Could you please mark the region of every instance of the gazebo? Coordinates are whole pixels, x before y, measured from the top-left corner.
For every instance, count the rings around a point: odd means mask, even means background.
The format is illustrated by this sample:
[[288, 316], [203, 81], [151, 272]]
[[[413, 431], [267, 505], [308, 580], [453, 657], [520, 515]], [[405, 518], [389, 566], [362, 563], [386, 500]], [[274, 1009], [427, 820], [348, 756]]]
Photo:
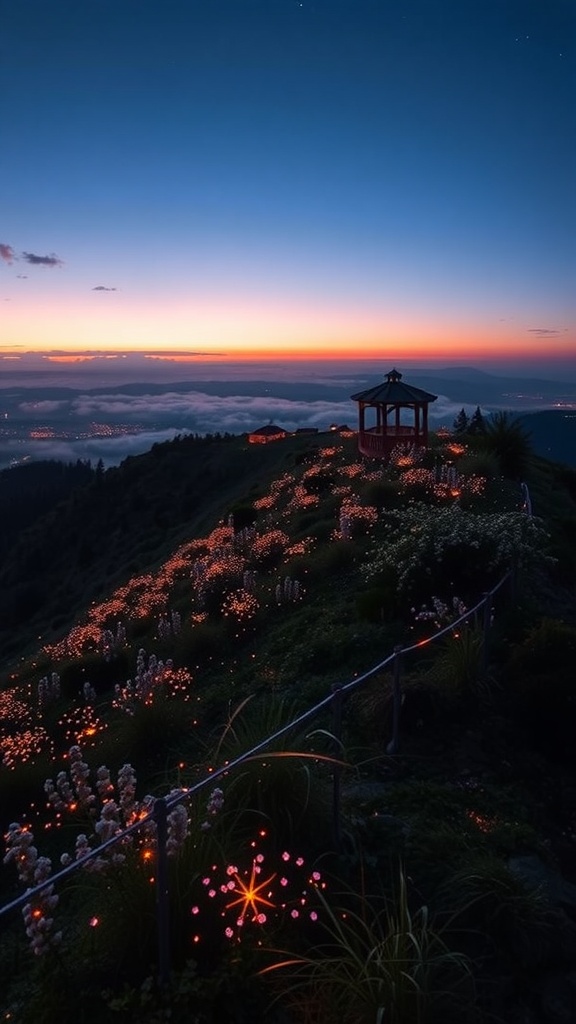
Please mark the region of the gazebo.
[[[428, 405], [436, 400], [437, 396], [403, 382], [401, 373], [394, 369], [387, 374], [384, 382], [350, 397], [359, 404], [359, 422], [358, 445], [360, 453], [369, 457], [386, 458], [397, 444], [402, 443], [426, 446], [428, 441]], [[412, 423], [401, 423], [402, 413], [406, 409], [412, 411]], [[367, 419], [373, 420], [375, 416], [375, 425], [367, 425]], [[365, 415], [369, 409], [374, 410], [374, 414]]]

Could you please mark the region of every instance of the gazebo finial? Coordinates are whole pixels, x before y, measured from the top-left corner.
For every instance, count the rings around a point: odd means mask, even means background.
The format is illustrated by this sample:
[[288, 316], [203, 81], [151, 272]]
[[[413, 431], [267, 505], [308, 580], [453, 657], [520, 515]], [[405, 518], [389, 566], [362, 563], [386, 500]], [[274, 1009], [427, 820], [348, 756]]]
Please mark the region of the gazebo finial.
[[395, 367], [385, 376], [389, 382], [396, 382], [402, 379], [402, 375]]

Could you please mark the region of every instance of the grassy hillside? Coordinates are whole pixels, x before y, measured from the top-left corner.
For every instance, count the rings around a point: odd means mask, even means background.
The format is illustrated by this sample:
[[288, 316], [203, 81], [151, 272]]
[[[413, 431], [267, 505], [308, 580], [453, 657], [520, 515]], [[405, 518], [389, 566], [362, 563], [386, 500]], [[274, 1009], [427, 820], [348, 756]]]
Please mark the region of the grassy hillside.
[[[391, 670], [378, 671], [344, 705], [342, 731], [328, 712], [222, 779], [222, 799], [206, 791], [193, 799], [188, 822], [172, 822], [176, 855], [170, 869], [172, 987], [157, 989], [153, 836], [122, 849], [122, 864], [103, 859], [102, 872], [79, 872], [73, 885], [63, 886], [43, 955], [30, 959], [27, 936], [16, 914], [0, 934], [2, 1009], [13, 1020], [156, 1021], [161, 1019], [288, 1024], [395, 1020], [397, 1024], [519, 1020], [528, 1006], [535, 1024], [548, 1024], [540, 994], [554, 962], [571, 974], [576, 927], [567, 911], [576, 809], [572, 664], [576, 650], [576, 600], [570, 525], [576, 515], [576, 491], [571, 473], [542, 460], [526, 464], [536, 518], [527, 516], [519, 483], [500, 475], [497, 460], [469, 438], [435, 438], [424, 457], [399, 449], [388, 466], [359, 461], [354, 438], [325, 436], [251, 448], [241, 438], [163, 445], [92, 483], [23, 535], [4, 573], [18, 586], [18, 563], [31, 575], [37, 558], [44, 598], [15, 631], [0, 681], [2, 703], [0, 801], [3, 829], [18, 821], [56, 868], [63, 853], [73, 857], [85, 840], [94, 846], [144, 810], [146, 797], [193, 784], [382, 659], [398, 644], [415, 648], [403, 663], [399, 753], [385, 753], [393, 730]], [[472, 619], [431, 646], [421, 642], [473, 604], [512, 569], [514, 575], [494, 597], [489, 649], [483, 648], [483, 622]], [[16, 852], [0, 876], [2, 903], [18, 893]], [[342, 788], [339, 836], [332, 817], [335, 772]], [[25, 851], [28, 834], [13, 827], [8, 849]], [[19, 635], [32, 653], [15, 663]], [[82, 546], [90, 545], [91, 564], [79, 567]], [[260, 870], [265, 886], [248, 906]], [[33, 651], [29, 627], [42, 634]]]
[[[30, 640], [51, 631], [59, 632], [93, 601], [134, 574], [158, 565], [179, 540], [199, 533], [237, 503], [248, 499], [263, 479], [297, 459], [305, 443], [295, 439], [287, 446], [250, 446], [240, 436], [196, 438], [189, 436], [154, 446], [149, 454], [129, 458], [120, 466], [96, 475], [91, 485], [76, 489], [69, 500], [42, 502], [30, 526], [28, 517], [23, 517], [16, 537], [13, 532], [0, 564], [0, 659], [30, 648]], [[42, 464], [26, 467], [28, 477], [35, 475], [37, 491], [44, 471]], [[19, 496], [11, 492], [6, 499], [12, 508], [18, 505]], [[17, 481], [28, 500], [22, 481]]]

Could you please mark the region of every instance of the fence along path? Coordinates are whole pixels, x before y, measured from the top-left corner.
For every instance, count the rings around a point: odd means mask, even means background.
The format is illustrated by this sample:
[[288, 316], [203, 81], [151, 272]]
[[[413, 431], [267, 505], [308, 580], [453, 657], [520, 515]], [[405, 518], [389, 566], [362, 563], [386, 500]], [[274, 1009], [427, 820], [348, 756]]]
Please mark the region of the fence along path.
[[[167, 983], [170, 974], [168, 872], [167, 837], [168, 833], [167, 818], [170, 811], [179, 804], [186, 802], [195, 794], [216, 782], [290, 732], [315, 717], [326, 708], [333, 707], [333, 734], [336, 740], [341, 739], [343, 700], [388, 666], [392, 666], [392, 735], [386, 747], [386, 754], [393, 755], [398, 752], [400, 737], [400, 714], [402, 702], [402, 661], [405, 656], [436, 642], [459, 626], [472, 620], [477, 624], [481, 623], [484, 669], [487, 665], [492, 615], [492, 599], [507, 581], [514, 585], [514, 572], [510, 571], [472, 608], [429, 637], [406, 647], [397, 646], [392, 653], [365, 672], [344, 684], [334, 684], [330, 693], [326, 697], [236, 758], [216, 769], [193, 785], [169, 796], [156, 798], [150, 812], [36, 886], [28, 889], [22, 894], [0, 908], [0, 918], [28, 903], [35, 897], [46, 893], [49, 887], [61, 882], [105, 852], [153, 823], [156, 827], [157, 860], [156, 881], [156, 897], [158, 940], [158, 974], [161, 984]], [[340, 845], [340, 796], [342, 765], [335, 764], [333, 772], [333, 829], [336, 848]]]

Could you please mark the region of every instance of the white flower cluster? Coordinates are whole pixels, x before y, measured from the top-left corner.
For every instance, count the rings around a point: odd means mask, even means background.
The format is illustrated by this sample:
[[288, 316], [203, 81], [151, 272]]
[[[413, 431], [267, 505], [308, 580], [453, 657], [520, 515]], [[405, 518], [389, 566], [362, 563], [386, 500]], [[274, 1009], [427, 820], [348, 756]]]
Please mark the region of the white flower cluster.
[[106, 661], [110, 661], [113, 656], [126, 644], [126, 630], [122, 622], [118, 621], [115, 633], [108, 629], [103, 629], [100, 641], [100, 647], [102, 655]]
[[97, 696], [96, 692], [94, 688], [89, 681], [84, 682], [82, 690], [85, 703], [88, 705], [92, 705], [95, 703]]
[[277, 604], [293, 603], [299, 600], [302, 596], [302, 590], [300, 582], [296, 579], [292, 579], [289, 575], [279, 581], [275, 589], [275, 596]]
[[52, 672], [50, 677], [45, 676], [39, 680], [38, 687], [38, 698], [41, 708], [48, 703], [57, 700], [60, 696], [60, 677], [56, 672]]
[[22, 911], [26, 933], [30, 941], [30, 948], [35, 955], [41, 955], [47, 951], [50, 946], [58, 945], [62, 937], [62, 932], [53, 932], [54, 920], [52, 914], [58, 903], [58, 897], [55, 893], [53, 884], [48, 882], [52, 871], [50, 858], [38, 855], [32, 831], [18, 823], [10, 823], [5, 839], [7, 851], [3, 861], [5, 865], [11, 863], [15, 864], [20, 881], [27, 886], [26, 893], [45, 882], [46, 886], [34, 896], [33, 901], [25, 904]]
[[[100, 872], [112, 866], [118, 866], [126, 863], [126, 852], [137, 842], [144, 847], [147, 861], [152, 855], [157, 842], [157, 828], [153, 816], [155, 798], [147, 794], [140, 802], [136, 798], [136, 778], [132, 765], [124, 764], [118, 772], [116, 790], [106, 765], [96, 769], [95, 795], [89, 782], [90, 768], [83, 762], [80, 747], [74, 746], [69, 750], [70, 780], [65, 772], [60, 772], [55, 785], [50, 779], [44, 783], [49, 802], [59, 814], [82, 805], [94, 822], [92, 834], [80, 833], [75, 839], [75, 857], [65, 852], [60, 858], [61, 864], [66, 867], [90, 854], [94, 854], [83, 866], [87, 871]], [[59, 902], [52, 883], [48, 883], [52, 870], [51, 859], [39, 856], [31, 829], [18, 823], [11, 823], [5, 836], [6, 848], [4, 864], [14, 863], [20, 881], [30, 889], [45, 882], [46, 886], [24, 907], [23, 915], [32, 950], [37, 954], [44, 953], [48, 947], [61, 941], [61, 932], [53, 933], [53, 920], [51, 913]], [[190, 833], [190, 820], [184, 802], [179, 802], [168, 812], [166, 851], [171, 858], [180, 852]], [[224, 796], [221, 789], [215, 787], [206, 806], [207, 817], [200, 829], [206, 830], [223, 806]], [[126, 828], [139, 821], [143, 822], [137, 833], [125, 835]], [[100, 853], [97, 848], [116, 838], [117, 842]], [[182, 797], [182, 789], [173, 789], [167, 798]], [[99, 800], [99, 812], [95, 806]]]
[[165, 663], [152, 654], [146, 659], [146, 653], [144, 649], [140, 649], [137, 656], [135, 680], [128, 679], [124, 686], [116, 684], [114, 688], [113, 706], [133, 716], [137, 704], [151, 702], [155, 689], [166, 681], [167, 676], [173, 672], [173, 659], [167, 659]]
[[350, 540], [352, 537], [352, 522], [350, 516], [345, 513], [344, 508], [342, 508], [340, 513], [339, 522], [339, 528], [340, 536], [345, 540]]
[[90, 768], [87, 763], [82, 760], [82, 754], [79, 746], [75, 745], [69, 749], [70, 771], [71, 780], [79, 802], [82, 807], [89, 808], [95, 801], [95, 796], [89, 783]]
[[214, 818], [222, 809], [224, 802], [224, 796], [223, 791], [219, 788], [215, 788], [212, 792], [206, 807], [207, 815], [207, 819], [201, 824], [201, 830], [205, 831], [211, 828], [210, 818]]
[[[82, 834], [77, 837], [75, 847], [75, 859], [80, 859], [92, 850], [94, 841], [101, 845], [121, 832], [139, 817], [145, 817], [153, 808], [154, 798], [148, 795], [140, 802], [136, 802], [136, 778], [132, 765], [126, 764], [119, 769], [116, 790], [109, 769], [102, 764], [95, 773], [95, 793], [90, 782], [90, 767], [83, 761], [80, 747], [74, 746], [69, 749], [70, 778], [64, 770], [57, 775], [55, 785], [52, 779], [47, 779], [44, 786], [49, 803], [57, 813], [61, 814], [65, 811], [73, 812], [79, 807], [85, 811], [94, 822], [92, 837]], [[125, 841], [105, 852], [103, 856], [94, 858], [85, 866], [89, 870], [101, 870], [111, 864], [121, 863], [126, 859], [120, 848], [131, 844], [131, 837], [127, 837]], [[145, 834], [154, 837], [155, 825], [151, 821], [142, 828]], [[65, 866], [71, 863], [73, 858], [65, 852], [61, 857], [61, 863]]]
[[178, 611], [174, 610], [169, 614], [162, 614], [159, 619], [157, 630], [159, 639], [168, 640], [180, 633], [181, 629], [181, 617]]
[[431, 608], [424, 604], [417, 613], [415, 608], [410, 609], [416, 621], [431, 621], [439, 628], [459, 618], [465, 614], [467, 610], [467, 606], [458, 597], [453, 596], [450, 606], [434, 595], [431, 600]]
[[396, 573], [398, 590], [408, 592], [414, 581], [425, 573], [431, 574], [433, 565], [439, 565], [449, 549], [467, 547], [484, 555], [483, 568], [489, 571], [505, 570], [515, 561], [519, 567], [525, 567], [545, 558], [546, 533], [535, 519], [527, 517], [523, 512], [475, 513], [464, 510], [456, 504], [443, 508], [433, 508], [422, 502], [416, 502], [401, 509], [386, 510], [382, 515], [385, 532], [385, 543], [379, 542], [373, 557], [363, 568], [365, 579], [370, 579], [386, 569], [393, 569]]
[[118, 787], [119, 801], [125, 821], [130, 822], [136, 816], [136, 791], [137, 779], [133, 767], [129, 764], [124, 764], [120, 769], [118, 773]]
[[56, 777], [56, 787], [52, 779], [47, 779], [44, 784], [44, 790], [48, 798], [49, 805], [53, 808], [56, 813], [61, 813], [71, 806], [74, 801], [74, 795], [67, 775], [65, 771], [60, 771]]
[[[190, 821], [187, 810], [183, 803], [178, 803], [167, 815], [168, 832], [166, 846], [168, 856], [173, 857], [177, 855], [183, 847], [185, 842], [189, 835]], [[173, 791], [170, 795], [171, 796], [180, 791]]]
[[242, 579], [242, 586], [245, 591], [249, 593], [253, 593], [255, 589], [256, 585], [257, 577], [257, 571], [248, 569], [244, 571]]
[[[191, 568], [191, 577], [195, 601], [199, 608], [203, 608], [208, 594], [220, 581], [226, 580], [231, 584], [239, 581], [245, 568], [245, 558], [251, 550], [257, 535], [255, 527], [248, 527], [236, 533], [230, 528], [220, 527], [210, 535], [209, 542], [210, 549], [208, 553], [195, 561]], [[211, 543], [216, 538], [220, 543]]]

